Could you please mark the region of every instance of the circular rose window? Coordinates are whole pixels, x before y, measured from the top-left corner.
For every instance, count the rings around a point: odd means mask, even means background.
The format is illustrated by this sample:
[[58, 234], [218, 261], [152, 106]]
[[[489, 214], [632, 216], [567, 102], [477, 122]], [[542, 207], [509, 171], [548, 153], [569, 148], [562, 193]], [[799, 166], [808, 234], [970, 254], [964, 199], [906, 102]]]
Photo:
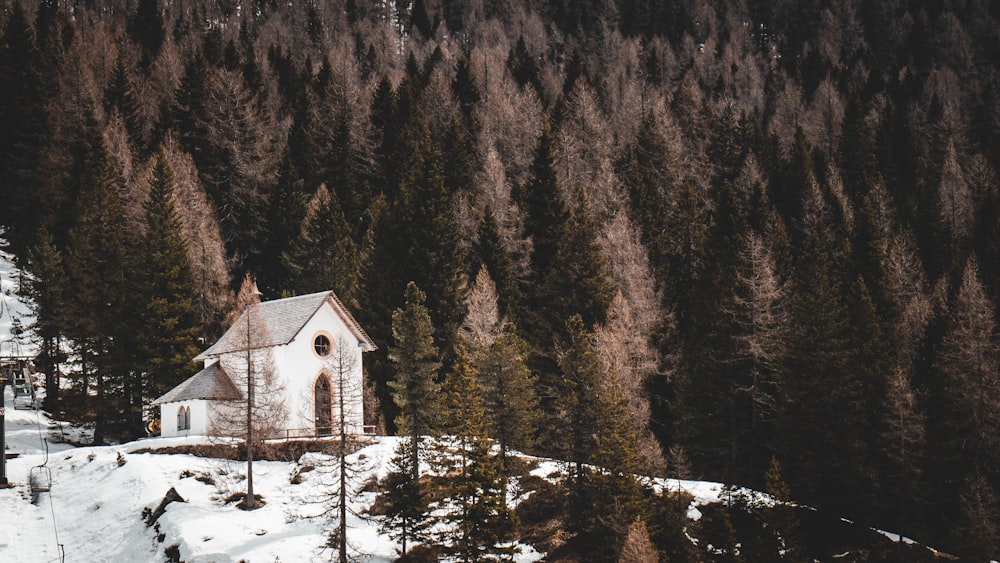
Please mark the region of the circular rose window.
[[314, 350], [317, 355], [324, 358], [329, 356], [332, 349], [332, 345], [329, 337], [324, 334], [319, 334], [314, 339]]

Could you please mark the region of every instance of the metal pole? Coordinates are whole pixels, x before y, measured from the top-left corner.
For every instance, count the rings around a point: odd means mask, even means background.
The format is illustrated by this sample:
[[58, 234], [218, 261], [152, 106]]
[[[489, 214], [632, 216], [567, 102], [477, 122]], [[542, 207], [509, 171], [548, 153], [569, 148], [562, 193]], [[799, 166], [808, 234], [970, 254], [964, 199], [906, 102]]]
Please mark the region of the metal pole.
[[6, 475], [6, 454], [5, 431], [5, 407], [0, 403], [0, 458], [3, 458], [0, 461], [0, 487], [4, 487], [8, 485], [8, 481]]

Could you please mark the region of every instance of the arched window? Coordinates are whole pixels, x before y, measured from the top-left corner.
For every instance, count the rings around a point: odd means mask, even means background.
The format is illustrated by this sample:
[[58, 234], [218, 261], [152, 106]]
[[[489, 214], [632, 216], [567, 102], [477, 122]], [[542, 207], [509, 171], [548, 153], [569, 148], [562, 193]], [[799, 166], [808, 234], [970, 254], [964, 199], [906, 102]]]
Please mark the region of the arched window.
[[177, 412], [177, 430], [190, 430], [191, 426], [191, 409], [187, 406], [181, 406]]
[[326, 373], [322, 373], [317, 379], [314, 386], [314, 399], [315, 419], [316, 435], [328, 435], [332, 433], [332, 397], [330, 380]]

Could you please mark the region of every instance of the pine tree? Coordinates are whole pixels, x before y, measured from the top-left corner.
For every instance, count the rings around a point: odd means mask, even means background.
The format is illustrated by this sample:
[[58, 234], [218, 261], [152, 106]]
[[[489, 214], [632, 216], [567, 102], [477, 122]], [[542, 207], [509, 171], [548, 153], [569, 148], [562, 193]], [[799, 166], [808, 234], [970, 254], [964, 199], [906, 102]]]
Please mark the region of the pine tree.
[[543, 354], [555, 342], [566, 337], [564, 321], [577, 313], [589, 329], [606, 320], [607, 311], [615, 295], [608, 260], [598, 242], [598, 227], [588, 200], [580, 189], [578, 196], [580, 202], [570, 215], [564, 226], [560, 237], [556, 242], [553, 255], [548, 262], [533, 297], [533, 307], [528, 320], [531, 326], [528, 332]]
[[62, 240], [63, 226], [47, 222], [53, 220], [50, 211], [60, 199], [47, 188], [46, 179], [50, 171], [40, 169], [45, 150], [52, 140], [48, 120], [47, 107], [56, 89], [54, 83], [58, 50], [43, 54], [35, 34], [43, 30], [33, 26], [20, 1], [15, 1], [6, 20], [0, 43], [0, 126], [5, 133], [0, 136], [0, 154], [6, 155], [0, 163], [0, 195], [5, 203], [0, 212], [0, 221], [6, 227], [5, 237], [11, 242], [13, 251], [21, 255], [31, 243], [33, 235], [41, 227], [46, 227], [57, 241]]
[[211, 71], [201, 51], [196, 51], [192, 57], [185, 62], [184, 73], [175, 96], [175, 103], [164, 117], [176, 128], [179, 141], [184, 150], [193, 156], [199, 171], [206, 167], [206, 153], [209, 133], [207, 127], [208, 120]]
[[77, 201], [77, 222], [70, 229], [70, 241], [65, 258], [67, 272], [74, 297], [67, 304], [68, 322], [66, 331], [80, 360], [80, 386], [84, 395], [89, 395], [91, 375], [95, 384], [94, 410], [96, 415], [94, 441], [101, 444], [110, 433], [120, 431], [125, 404], [124, 388], [130, 363], [125, 353], [129, 339], [128, 328], [119, 321], [125, 314], [126, 272], [130, 270], [122, 202], [117, 173], [112, 164], [102, 137], [96, 136], [84, 160]]
[[401, 555], [406, 556], [409, 546], [427, 540], [429, 536], [427, 529], [431, 522], [426, 516], [428, 500], [419, 478], [419, 465], [414, 465], [410, 450], [412, 445], [407, 441], [400, 441], [390, 462], [389, 471], [382, 488], [384, 492], [380, 497], [384, 507], [385, 518], [382, 522], [381, 531], [399, 542]]
[[65, 271], [62, 256], [47, 230], [42, 230], [38, 235], [38, 240], [29, 251], [25, 268], [26, 274], [20, 281], [18, 292], [28, 300], [31, 312], [35, 319], [33, 329], [40, 342], [37, 359], [39, 371], [45, 375], [45, 384], [46, 394], [43, 406], [48, 412], [55, 412], [60, 403], [61, 374], [60, 363], [66, 359], [61, 349], [62, 343], [63, 327], [67, 321], [64, 317], [67, 304], [65, 294]]
[[289, 273], [288, 289], [301, 294], [305, 294], [332, 288], [350, 307], [358, 303], [359, 260], [357, 248], [336, 193], [321, 185], [308, 204], [297, 238], [292, 241], [282, 260]]
[[[283, 253], [292, 250], [288, 247], [300, 236], [308, 202], [303, 181], [296, 170], [290, 151], [286, 150], [278, 174], [278, 181], [270, 197], [266, 220], [266, 232], [262, 249], [263, 256], [271, 262], [269, 268], [258, 275], [258, 285], [264, 293], [270, 295], [279, 295], [291, 286], [289, 267], [283, 258]], [[329, 285], [319, 289], [330, 289]], [[326, 250], [313, 248], [314, 251]]]
[[517, 335], [515, 327], [505, 324], [493, 342], [481, 343], [475, 358], [475, 363], [484, 393], [485, 421], [488, 433], [498, 444], [504, 471], [510, 471], [509, 457], [511, 449], [530, 450], [533, 444], [538, 411], [535, 389], [535, 378], [526, 364], [528, 356], [528, 345]]
[[521, 312], [522, 296], [514, 270], [514, 265], [510, 254], [504, 244], [496, 218], [491, 208], [487, 207], [484, 211], [473, 250], [473, 256], [478, 257], [480, 262], [488, 271], [488, 275], [495, 279], [498, 296], [499, 313], [509, 319], [516, 319]]
[[448, 552], [461, 561], [472, 562], [494, 560], [512, 556], [517, 551], [509, 542], [517, 525], [516, 516], [507, 503], [507, 479], [502, 452], [494, 452], [493, 442], [487, 436], [486, 391], [465, 348], [460, 345], [455, 365], [445, 381], [442, 389], [443, 435], [436, 446], [439, 469], [446, 481], [445, 512], [437, 517], [445, 526], [445, 530], [438, 538]]
[[175, 208], [174, 175], [162, 152], [157, 155], [148, 198], [145, 205], [146, 233], [142, 247], [142, 289], [142, 298], [146, 301], [141, 329], [142, 357], [140, 369], [144, 375], [141, 397], [144, 405], [185, 380], [195, 367], [191, 359], [198, 353], [198, 337], [201, 327], [195, 298], [194, 281], [188, 261], [187, 243], [183, 236], [181, 223]]
[[[437, 409], [434, 402], [438, 386], [436, 382], [441, 363], [433, 339], [433, 328], [425, 303], [425, 294], [411, 281], [407, 286], [405, 294], [406, 304], [404, 308], [396, 310], [393, 315], [393, 331], [394, 343], [389, 356], [396, 369], [396, 377], [390, 384], [394, 400], [401, 412], [395, 423], [400, 431], [411, 439], [411, 446], [417, 446], [416, 440], [435, 431]], [[415, 460], [418, 452], [415, 447], [411, 451]]]
[[802, 242], [793, 276], [789, 305], [793, 329], [790, 334], [788, 354], [782, 379], [781, 400], [783, 406], [779, 421], [779, 451], [786, 462], [786, 476], [803, 501], [849, 514], [872, 502], [865, 441], [870, 438], [869, 415], [865, 401], [873, 398], [864, 395], [865, 383], [855, 366], [856, 357], [851, 328], [852, 319], [845, 298], [850, 292], [844, 281], [847, 254], [842, 234], [837, 231], [829, 209], [818, 187], [814, 183], [807, 197], [801, 235]]
[[[561, 343], [557, 353], [560, 372], [560, 377], [541, 389], [550, 400], [552, 407], [544, 410], [547, 414], [545, 422], [554, 431], [548, 443], [543, 444], [547, 451], [568, 464], [570, 470], [573, 495], [582, 496], [585, 466], [594, 450], [594, 441], [598, 431], [597, 391], [603, 374], [601, 361], [592, 347], [589, 334], [580, 315], [575, 315], [566, 322], [566, 331], [569, 336]], [[571, 509], [571, 513], [579, 517], [579, 513]]]
[[110, 83], [105, 93], [105, 108], [110, 111], [115, 110], [121, 115], [132, 142], [140, 150], [146, 150], [148, 139], [148, 128], [141, 108], [141, 104], [132, 71], [123, 53], [120, 52], [115, 61]]
[[436, 381], [441, 365], [433, 337], [434, 332], [429, 313], [425, 305], [426, 295], [412, 281], [407, 285], [405, 294], [406, 306], [393, 312], [393, 344], [388, 355], [395, 368], [395, 377], [389, 384], [393, 399], [400, 413], [395, 422], [399, 432], [406, 436], [397, 451], [394, 461], [395, 468], [390, 475], [390, 487], [387, 491], [387, 525], [396, 530], [405, 555], [409, 540], [420, 541], [421, 520], [425, 509], [420, 481], [420, 463], [423, 456], [424, 439], [438, 430], [440, 409], [438, 403], [439, 386]]
[[129, 31], [133, 40], [140, 44], [142, 48], [142, 66], [148, 68], [152, 62], [158, 56], [164, 40], [164, 23], [158, 5], [158, 0], [140, 0], [135, 14], [129, 24]]
[[[947, 315], [942, 339], [933, 364], [932, 400], [928, 408], [928, 447], [933, 453], [927, 476], [931, 484], [934, 504], [944, 519], [958, 521], [962, 512], [966, 512], [964, 523], [950, 525], [954, 531], [964, 528], [968, 531], [962, 543], [996, 546], [996, 536], [991, 537], [982, 522], [967, 519], [970, 513], [995, 521], [995, 515], [989, 516], [969, 505], [963, 494], [982, 499], [996, 483], [997, 453], [1000, 449], [1000, 417], [992, 406], [1000, 400], [1000, 364], [994, 308], [985, 295], [974, 259], [970, 259], [965, 266], [959, 287]], [[961, 492], [957, 474], [968, 483], [965, 493]], [[970, 536], [976, 530], [987, 534], [977, 539]]]
[[619, 554], [631, 523], [642, 516], [644, 507], [639, 479], [642, 468], [639, 449], [638, 425], [629, 409], [629, 398], [626, 394], [621, 375], [612, 369], [607, 369], [600, 380], [598, 389], [597, 420], [598, 432], [595, 437], [595, 448], [589, 460], [596, 467], [586, 478], [591, 511], [590, 522], [586, 527], [586, 541], [597, 553]]
[[559, 241], [563, 239], [566, 232], [569, 215], [560, 192], [555, 169], [554, 138], [547, 125], [541, 133], [530, 172], [530, 181], [516, 192], [516, 199], [526, 212], [525, 225], [526, 234], [533, 241], [532, 268], [537, 284], [547, 275], [553, 261]]
[[764, 476], [764, 490], [778, 502], [769, 509], [765, 509], [763, 519], [769, 530], [777, 536], [779, 548], [778, 552], [771, 555], [781, 554], [783, 561], [796, 562], [803, 562], [808, 561], [801, 531], [801, 522], [796, 513], [798, 509], [794, 504], [789, 487], [782, 477], [780, 464], [776, 458], [772, 457], [768, 468]]
[[630, 417], [627, 400], [620, 383], [597, 352], [593, 338], [579, 315], [575, 315], [566, 322], [567, 339], [562, 342], [558, 351], [558, 361], [562, 376], [557, 388], [545, 389], [556, 397], [546, 422], [558, 428], [550, 438], [548, 446], [554, 455], [566, 462], [570, 476], [568, 501], [566, 507], [567, 528], [581, 548], [607, 559], [617, 554], [629, 526], [640, 514], [640, 488], [636, 476], [640, 466], [637, 448], [636, 424]]
[[452, 356], [450, 346], [454, 341], [457, 329], [465, 313], [461, 296], [463, 265], [462, 249], [454, 242], [460, 239], [460, 231], [454, 213], [454, 199], [445, 182], [445, 155], [437, 142], [430, 137], [430, 132], [425, 129], [412, 148], [423, 155], [413, 171], [400, 190], [396, 213], [409, 241], [404, 254], [409, 272], [427, 294], [427, 306], [435, 325], [435, 342], [446, 365]]

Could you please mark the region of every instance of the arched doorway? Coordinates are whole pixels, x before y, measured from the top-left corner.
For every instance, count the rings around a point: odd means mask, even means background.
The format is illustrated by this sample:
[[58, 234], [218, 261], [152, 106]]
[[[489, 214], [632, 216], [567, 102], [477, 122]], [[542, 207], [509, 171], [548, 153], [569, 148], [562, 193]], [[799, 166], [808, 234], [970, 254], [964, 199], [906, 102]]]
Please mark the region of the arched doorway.
[[314, 386], [314, 400], [315, 426], [317, 435], [330, 435], [332, 432], [332, 401], [331, 386], [329, 378], [324, 372], [317, 379]]

